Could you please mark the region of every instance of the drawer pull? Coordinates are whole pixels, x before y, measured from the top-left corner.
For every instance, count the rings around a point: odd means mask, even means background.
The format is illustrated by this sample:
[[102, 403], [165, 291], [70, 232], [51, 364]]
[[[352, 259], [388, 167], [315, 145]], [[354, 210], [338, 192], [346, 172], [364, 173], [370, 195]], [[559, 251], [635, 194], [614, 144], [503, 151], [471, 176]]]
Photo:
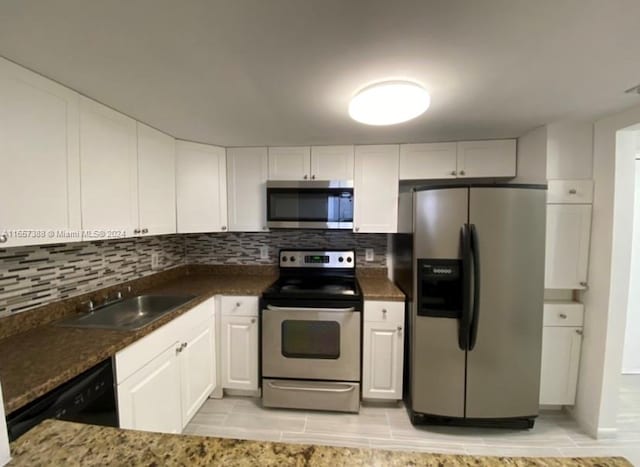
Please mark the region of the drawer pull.
[[453, 172], [452, 170], [450, 174], [453, 176], [457, 175], [457, 172], [454, 170]]
[[382, 313], [385, 314], [387, 313], [387, 309], [382, 309]]
[[577, 190], [575, 188], [571, 188], [573, 189], [570, 189], [568, 193], [571, 195], [573, 195], [577, 194]]
[[397, 329], [398, 332], [402, 332], [402, 326], [398, 326]]
[[588, 283], [583, 281], [579, 283], [579, 285], [585, 288], [588, 288]]
[[236, 307], [240, 308], [239, 307], [241, 306], [241, 302], [236, 302]]
[[567, 319], [567, 315], [563, 313], [560, 313], [559, 316], [562, 319]]
[[322, 388], [318, 387], [316, 388], [312, 387], [294, 386], [282, 386], [269, 382], [269, 386], [274, 389], [283, 390], [303, 391], [316, 392], [322, 392], [343, 393], [353, 391], [355, 388], [355, 386], [349, 386], [345, 388]]
[[574, 332], [577, 332], [575, 333], [581, 336], [583, 335], [583, 331], [580, 329], [578, 329]]
[[252, 325], [253, 324], [256, 322], [256, 318], [252, 318], [251, 321]]

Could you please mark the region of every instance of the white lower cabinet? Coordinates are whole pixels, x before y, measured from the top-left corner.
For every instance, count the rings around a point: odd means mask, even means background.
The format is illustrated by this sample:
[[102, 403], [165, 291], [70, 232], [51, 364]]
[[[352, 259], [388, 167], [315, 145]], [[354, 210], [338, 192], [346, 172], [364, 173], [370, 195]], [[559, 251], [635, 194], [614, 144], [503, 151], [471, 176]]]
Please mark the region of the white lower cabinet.
[[367, 301], [364, 305], [363, 360], [363, 387], [362, 398], [367, 399], [385, 399], [398, 400], [402, 399], [404, 340], [404, 302], [379, 302]]
[[115, 355], [119, 421], [122, 428], [171, 433], [180, 433], [216, 386], [215, 323], [215, 299], [211, 298], [119, 352]]
[[582, 338], [583, 305], [579, 303], [572, 303], [562, 304], [545, 304], [542, 350], [540, 405], [573, 405], [575, 402]]
[[222, 314], [221, 323], [221, 370], [222, 374], [221, 381], [223, 389], [234, 389], [252, 391], [258, 391], [258, 338], [259, 334], [258, 313], [258, 297], [237, 297], [223, 296], [221, 300], [221, 310]]
[[178, 433], [182, 432], [183, 422], [181, 403], [181, 384], [180, 363], [176, 355], [177, 343], [174, 343], [154, 359], [118, 386], [118, 405], [120, 428], [169, 433]]

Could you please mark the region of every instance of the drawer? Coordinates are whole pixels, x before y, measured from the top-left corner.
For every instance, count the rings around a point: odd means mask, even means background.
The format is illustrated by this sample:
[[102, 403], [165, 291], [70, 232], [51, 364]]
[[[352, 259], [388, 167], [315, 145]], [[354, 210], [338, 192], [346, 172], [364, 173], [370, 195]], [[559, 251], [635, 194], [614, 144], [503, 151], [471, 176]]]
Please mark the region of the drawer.
[[386, 322], [391, 323], [404, 324], [404, 302], [400, 302], [396, 301], [392, 302], [380, 301], [364, 301], [364, 322]]
[[548, 180], [547, 204], [591, 204], [593, 200], [593, 180]]
[[543, 322], [544, 326], [568, 326], [579, 327], [583, 326], [584, 305], [580, 303], [544, 303], [544, 315]]
[[262, 386], [263, 395], [262, 405], [266, 407], [287, 408], [349, 412], [358, 412], [360, 407], [360, 384], [349, 382], [325, 382], [302, 380], [290, 380], [262, 379]]
[[222, 316], [247, 316], [254, 317], [258, 316], [258, 296], [221, 296], [221, 312]]

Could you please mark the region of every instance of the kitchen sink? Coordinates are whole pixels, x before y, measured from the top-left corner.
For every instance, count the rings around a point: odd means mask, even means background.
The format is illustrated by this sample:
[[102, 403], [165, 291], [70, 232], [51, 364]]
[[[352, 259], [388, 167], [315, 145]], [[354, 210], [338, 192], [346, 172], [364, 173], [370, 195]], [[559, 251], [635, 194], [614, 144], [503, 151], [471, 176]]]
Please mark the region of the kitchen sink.
[[57, 326], [126, 330], [136, 330], [148, 325], [182, 305], [192, 300], [196, 296], [190, 295], [140, 295], [115, 302], [95, 309], [94, 311], [59, 322]]

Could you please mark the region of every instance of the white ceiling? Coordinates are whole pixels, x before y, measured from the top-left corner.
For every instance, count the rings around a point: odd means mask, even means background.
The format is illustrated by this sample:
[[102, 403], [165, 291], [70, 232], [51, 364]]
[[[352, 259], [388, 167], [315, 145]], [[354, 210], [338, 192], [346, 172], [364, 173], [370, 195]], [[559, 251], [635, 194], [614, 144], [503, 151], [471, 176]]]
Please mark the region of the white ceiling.
[[[0, 7], [0, 54], [179, 138], [224, 145], [313, 144], [435, 141], [518, 136], [539, 125], [565, 118], [592, 118], [640, 103], [640, 95], [625, 95], [622, 91], [640, 83], [640, 0], [279, 0], [2, 0]], [[414, 121], [389, 127], [371, 127], [351, 121], [347, 114], [348, 101], [355, 91], [374, 80], [408, 77], [423, 83], [433, 96], [430, 110]]]

